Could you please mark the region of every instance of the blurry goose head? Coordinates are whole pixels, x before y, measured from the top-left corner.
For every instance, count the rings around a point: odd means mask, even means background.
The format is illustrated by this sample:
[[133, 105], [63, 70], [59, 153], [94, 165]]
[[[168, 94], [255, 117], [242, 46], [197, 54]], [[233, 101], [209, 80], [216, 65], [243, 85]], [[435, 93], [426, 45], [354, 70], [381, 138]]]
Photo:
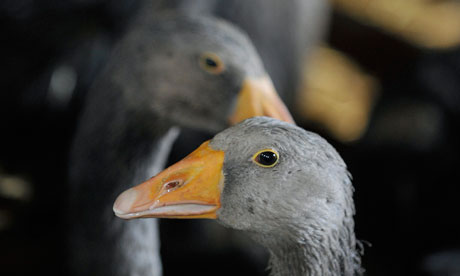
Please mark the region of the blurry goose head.
[[168, 13], [159, 15], [153, 21], [150, 17], [146, 24], [136, 24], [120, 44], [114, 54], [117, 56], [107, 70], [110, 78], [124, 88], [125, 102], [134, 110], [143, 109], [154, 113], [161, 119], [177, 125], [212, 131], [223, 130], [229, 123], [233, 124], [250, 117], [263, 115], [277, 118], [284, 121], [293, 122], [292, 118], [277, 94], [271, 80], [267, 74], [254, 47], [246, 35], [239, 29], [221, 20], [207, 16], [195, 16]]

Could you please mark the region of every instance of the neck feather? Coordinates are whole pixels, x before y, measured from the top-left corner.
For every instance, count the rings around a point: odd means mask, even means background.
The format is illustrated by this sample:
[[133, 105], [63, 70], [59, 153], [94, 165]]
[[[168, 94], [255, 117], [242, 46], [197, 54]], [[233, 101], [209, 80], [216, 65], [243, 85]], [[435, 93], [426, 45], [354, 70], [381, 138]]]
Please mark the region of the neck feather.
[[271, 271], [270, 276], [317, 276], [321, 275], [330, 276], [337, 275], [354, 276], [361, 275], [363, 271], [361, 267], [360, 254], [356, 248], [361, 246], [355, 239], [353, 218], [351, 218], [344, 221], [343, 225], [338, 229], [330, 231], [320, 227], [311, 227], [285, 229], [283, 237], [263, 236], [262, 239], [259, 235], [256, 239], [267, 247], [270, 253], [269, 267]]
[[159, 247], [156, 221], [123, 221], [113, 215], [112, 206], [117, 195], [124, 190], [156, 174], [163, 168], [173, 142], [179, 131], [166, 122], [159, 120], [153, 116], [143, 116], [122, 108], [105, 108], [105, 104], [93, 107], [93, 112], [86, 112], [81, 123], [80, 128], [74, 143], [70, 176], [71, 187], [70, 208], [71, 230], [70, 249], [72, 270], [77, 275], [95, 274], [100, 275], [160, 275], [161, 265], [159, 259]]

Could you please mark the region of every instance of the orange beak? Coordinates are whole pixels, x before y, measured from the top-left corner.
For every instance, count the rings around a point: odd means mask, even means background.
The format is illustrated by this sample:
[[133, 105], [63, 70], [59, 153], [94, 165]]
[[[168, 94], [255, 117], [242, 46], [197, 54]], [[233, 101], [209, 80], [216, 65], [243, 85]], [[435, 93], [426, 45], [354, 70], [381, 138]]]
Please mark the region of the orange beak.
[[208, 141], [182, 160], [168, 168], [154, 177], [139, 185], [127, 190], [118, 196], [114, 204], [113, 209], [116, 215], [121, 218], [127, 219], [147, 217], [166, 218], [210, 218], [215, 219], [217, 216], [216, 212], [220, 207], [220, 197], [223, 186], [223, 175], [222, 170], [224, 159], [224, 152], [211, 149]]
[[268, 76], [257, 79], [246, 79], [243, 84], [243, 86], [238, 96], [235, 112], [231, 116], [229, 120], [232, 125], [240, 122], [246, 119], [257, 116], [265, 116], [274, 118], [294, 124], [295, 123], [287, 108], [277, 94], [272, 82]]

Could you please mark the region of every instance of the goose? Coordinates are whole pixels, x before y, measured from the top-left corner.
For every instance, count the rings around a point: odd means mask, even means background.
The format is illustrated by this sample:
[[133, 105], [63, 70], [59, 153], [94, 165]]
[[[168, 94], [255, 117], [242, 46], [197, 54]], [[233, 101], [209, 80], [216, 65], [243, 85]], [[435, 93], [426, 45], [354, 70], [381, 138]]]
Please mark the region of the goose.
[[69, 261], [70, 273], [76, 275], [161, 275], [157, 221], [138, 221], [130, 224], [112, 218], [112, 203], [117, 194], [164, 168], [169, 151], [181, 127], [185, 127], [215, 132], [223, 129], [231, 123], [235, 123], [252, 116], [266, 115], [293, 122], [292, 118], [277, 94], [256, 51], [247, 36], [240, 30], [221, 20], [207, 16], [186, 15], [172, 12], [166, 12], [137, 18], [113, 52], [109, 62], [88, 93], [83, 111], [79, 121], [70, 155], [69, 237]]
[[253, 117], [221, 132], [183, 159], [152, 178], [120, 194], [113, 205], [114, 214], [123, 219], [146, 218], [203, 218], [216, 219], [225, 226], [242, 231], [267, 248], [270, 254], [269, 265], [272, 276], [323, 275], [360, 275], [363, 270], [360, 263], [359, 243], [355, 237], [353, 216], [355, 212], [352, 196], [353, 189], [349, 173], [344, 162], [334, 148], [320, 136], [291, 124], [267, 117]]

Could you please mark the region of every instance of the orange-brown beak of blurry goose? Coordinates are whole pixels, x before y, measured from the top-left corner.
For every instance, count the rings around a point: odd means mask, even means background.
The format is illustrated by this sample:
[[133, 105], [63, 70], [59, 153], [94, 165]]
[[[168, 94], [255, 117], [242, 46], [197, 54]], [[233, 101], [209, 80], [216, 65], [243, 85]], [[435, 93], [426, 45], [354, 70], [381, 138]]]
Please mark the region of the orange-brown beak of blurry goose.
[[287, 108], [279, 97], [270, 78], [267, 76], [263, 76], [265, 77], [246, 79], [243, 83], [242, 89], [240, 90], [234, 112], [229, 119], [232, 125], [240, 122], [246, 119], [257, 116], [265, 116], [275, 118], [290, 123], [295, 124], [293, 119]]
[[147, 217], [168, 218], [217, 218], [216, 212], [220, 207], [220, 197], [223, 186], [223, 175], [222, 170], [224, 159], [224, 152], [212, 149], [207, 141], [197, 149], [182, 160], [168, 168], [162, 172], [143, 183], [128, 190], [119, 195], [114, 204], [113, 209], [116, 215], [121, 218], [127, 219]]

